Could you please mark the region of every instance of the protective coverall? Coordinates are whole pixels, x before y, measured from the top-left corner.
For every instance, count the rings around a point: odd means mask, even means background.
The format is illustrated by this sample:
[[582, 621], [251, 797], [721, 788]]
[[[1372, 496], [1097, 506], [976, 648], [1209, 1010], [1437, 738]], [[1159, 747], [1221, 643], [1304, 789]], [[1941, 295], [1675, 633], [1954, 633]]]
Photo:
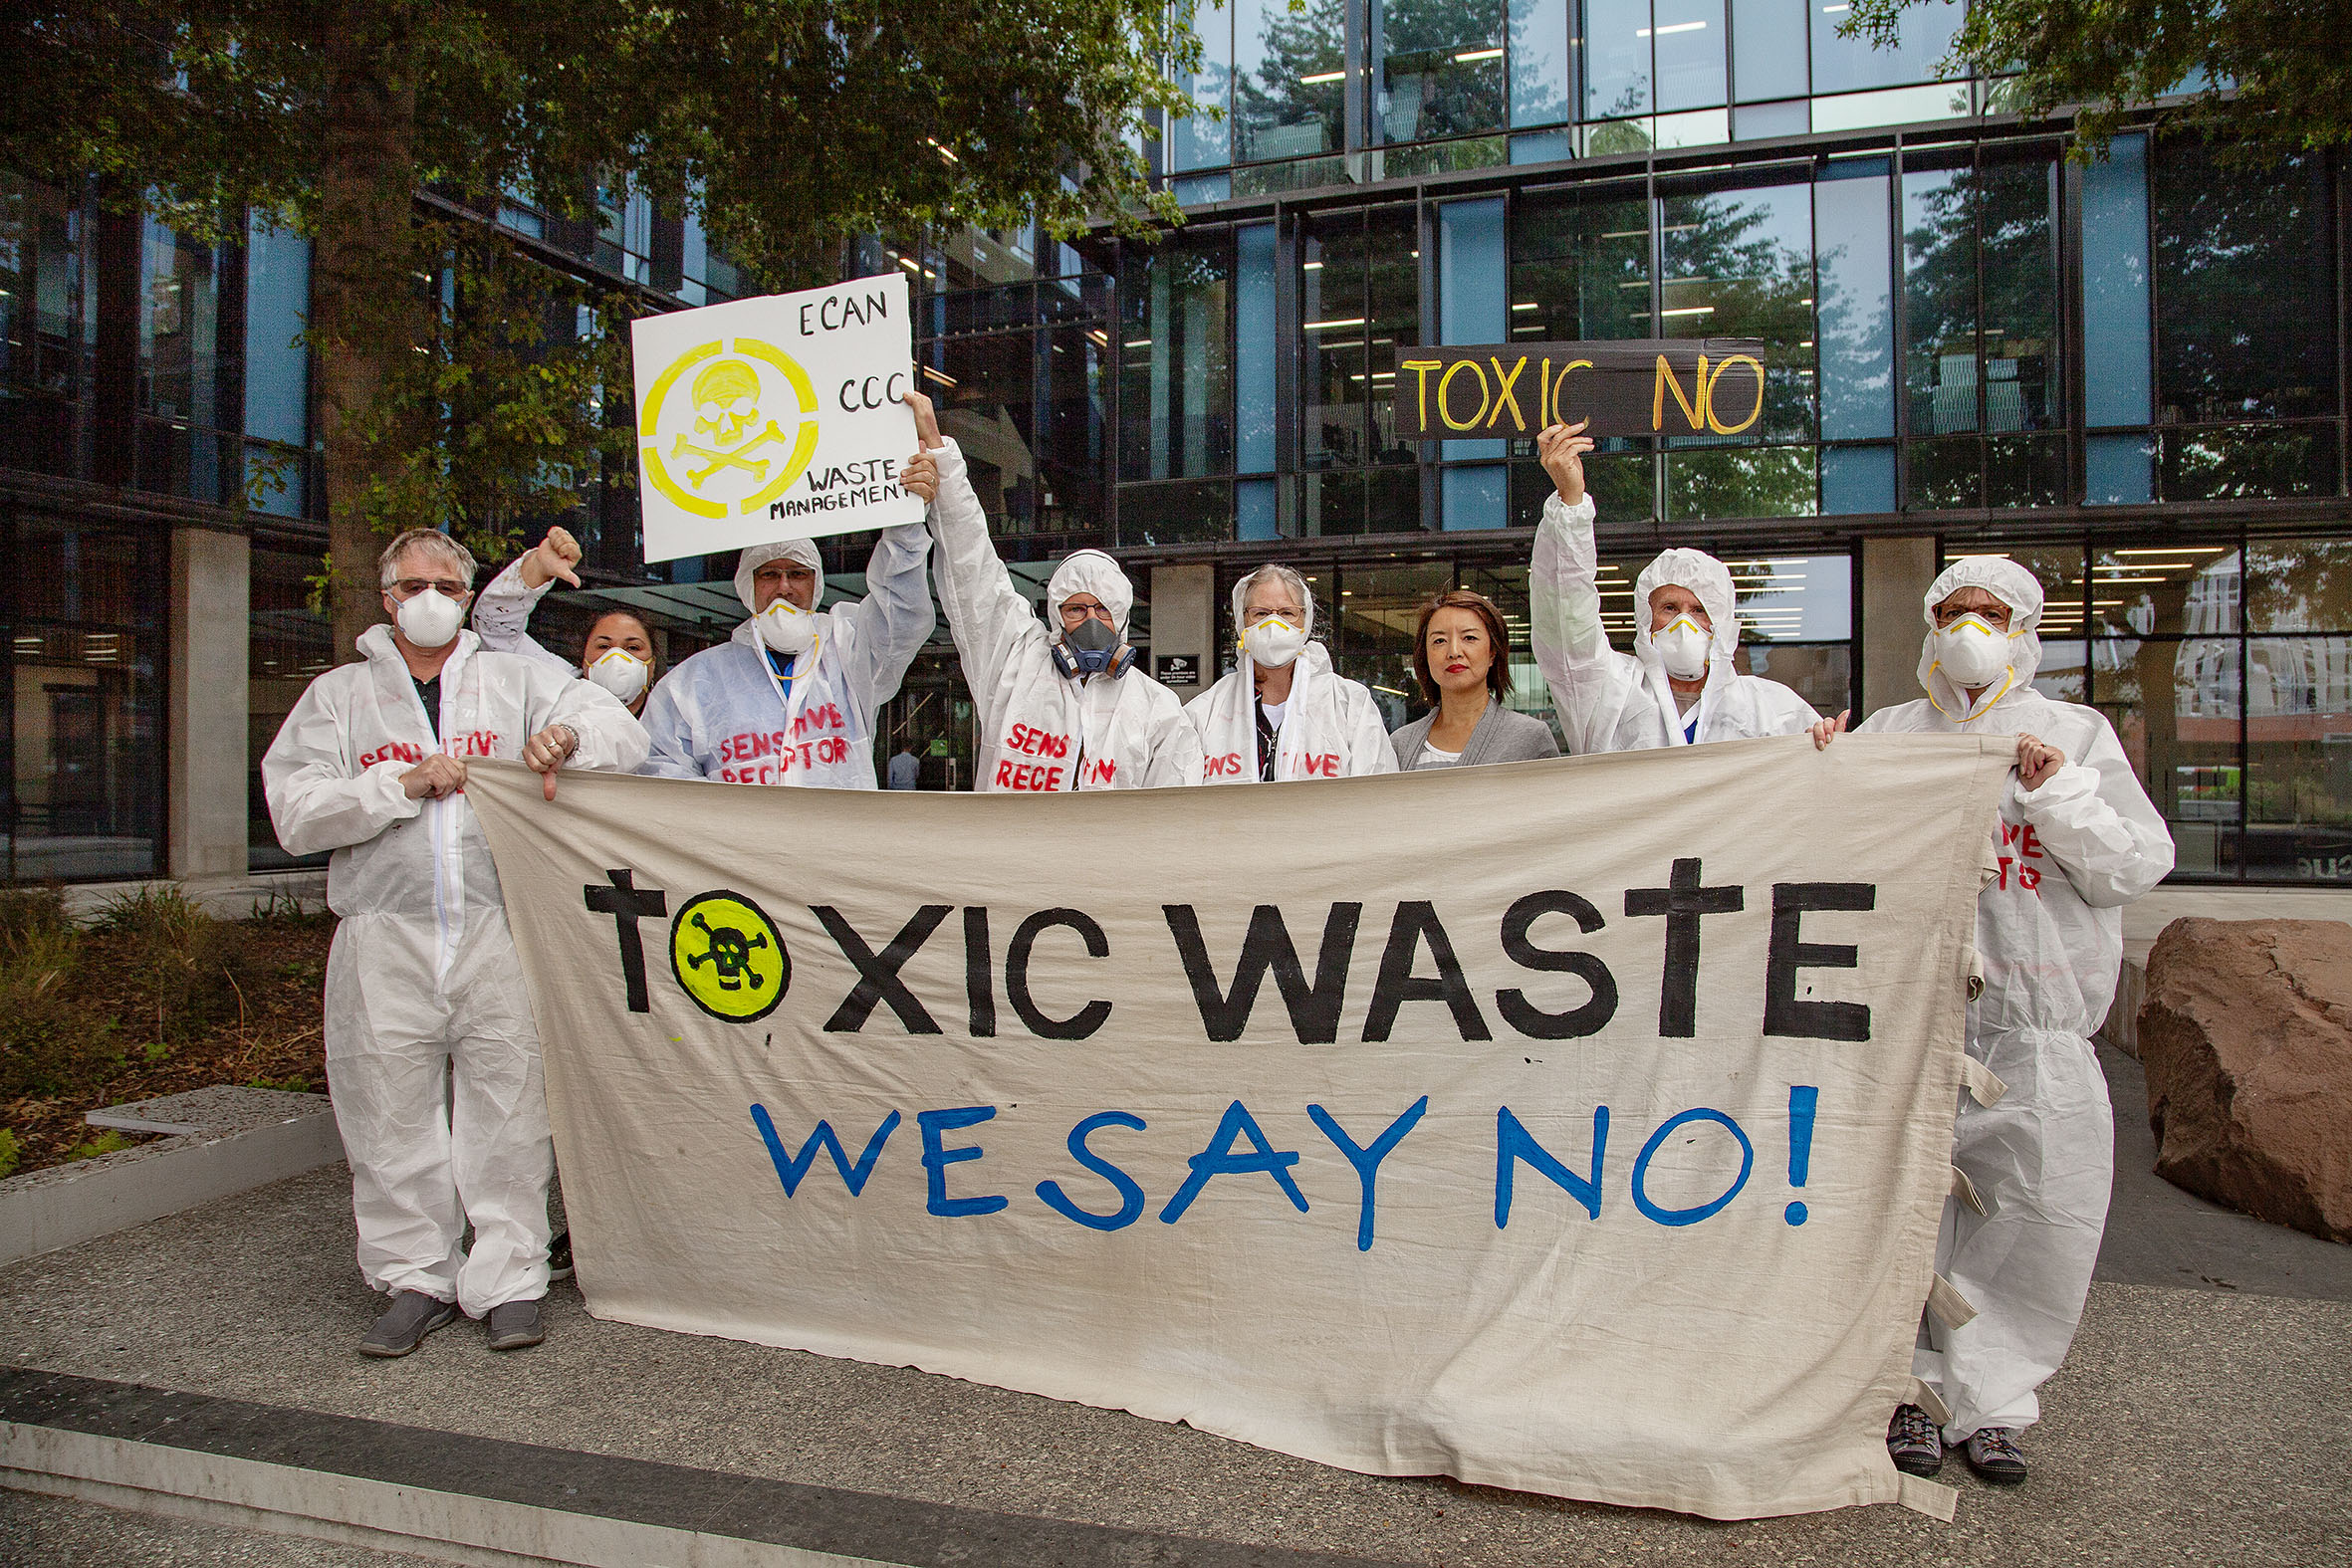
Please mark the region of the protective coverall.
[[[978, 713], [977, 790], [1041, 791], [1198, 784], [1203, 775], [1202, 739], [1173, 692], [1138, 668], [1078, 676], [1063, 675], [1055, 660], [1061, 634], [1050, 630], [1015, 586], [988, 534], [986, 520], [957, 443], [950, 439], [931, 451], [939, 470], [939, 491], [928, 516], [939, 543], [938, 591]], [[1090, 593], [1112, 613], [1114, 629], [1123, 640], [1134, 593], [1118, 563], [1100, 551], [1080, 550], [1063, 559], [1049, 580], [1046, 615], [1058, 628], [1061, 603], [1078, 592]]]
[[[1337, 675], [1324, 644], [1310, 640], [1294, 660], [1292, 684], [1275, 742], [1274, 782], [1395, 772], [1397, 764], [1382, 712], [1363, 683]], [[1236, 668], [1184, 706], [1184, 712], [1198, 730], [1205, 753], [1204, 780], [1210, 784], [1262, 783], [1257, 720], [1256, 665], [1245, 647]], [[1247, 576], [1233, 589], [1233, 615], [1237, 633], [1243, 629]], [[1303, 630], [1311, 634], [1314, 617], [1312, 592], [1307, 589]]]
[[[2029, 687], [2038, 662], [2042, 591], [2028, 570], [1999, 558], [1968, 558], [1945, 569], [1925, 596], [1930, 632], [1918, 672], [1929, 697], [1873, 713], [1859, 733], [2030, 734], [2061, 751], [2068, 762], [2030, 791], [2011, 774], [1999, 815], [1996, 878], [1980, 894], [1976, 940], [1985, 985], [1968, 1011], [1968, 1049], [2007, 1086], [1990, 1108], [1963, 1094], [1953, 1161], [1968, 1175], [1990, 1214], [1948, 1201], [1937, 1265], [1980, 1314], [1957, 1331], [1928, 1319], [1914, 1373], [1937, 1389], [1952, 1413], [1945, 1437], [1956, 1445], [1981, 1428], [2025, 1428], [2039, 1417], [2036, 1390], [2059, 1366], [2074, 1336], [2100, 1245], [2112, 1178], [2113, 1124], [2106, 1084], [2089, 1039], [2114, 1000], [2122, 948], [2121, 907], [2153, 888], [2174, 865], [2174, 843], [2105, 717], [2091, 708], [2049, 699]], [[1934, 607], [1968, 585], [1987, 588], [2010, 608], [2009, 665], [1973, 706], [1936, 665]]]
[[[407, 797], [401, 779], [435, 750], [461, 759], [520, 758], [527, 737], [556, 724], [569, 725], [580, 741], [570, 767], [627, 772], [646, 756], [644, 731], [618, 702], [590, 682], [485, 649], [466, 631], [439, 674], [438, 740], [389, 627], [377, 625], [357, 639], [365, 660], [319, 675], [291, 711], [262, 762], [266, 797], [280, 844], [296, 856], [330, 850], [329, 903], [340, 917], [324, 989], [325, 1047], [332, 1100], [353, 1176], [359, 1266], [373, 1289], [422, 1291], [480, 1318], [496, 1305], [545, 1295], [552, 1151], [538, 1037], [488, 845], [462, 791], [443, 799]], [[459, 1248], [466, 1223], [476, 1230], [470, 1252]]]
[[[1634, 593], [1635, 653], [1627, 656], [1610, 648], [1601, 617], [1592, 497], [1588, 495], [1571, 509], [1555, 491], [1545, 502], [1533, 549], [1529, 580], [1532, 652], [1551, 689], [1563, 733], [1577, 756], [1674, 746], [1699, 742], [1803, 733], [1820, 717], [1801, 697], [1781, 683], [1736, 671], [1739, 629], [1731, 574], [1721, 561], [1697, 550], [1673, 549], [1660, 554], [1639, 575]], [[1713, 625], [1707, 680], [1694, 716], [1680, 712], [1650, 630], [1650, 593], [1666, 584], [1684, 587], [1697, 594]]]
[[[779, 676], [753, 619], [738, 624], [728, 642], [686, 658], [657, 684], [644, 709], [644, 723], [654, 749], [642, 773], [674, 778], [834, 788], [877, 788], [872, 747], [875, 719], [937, 623], [925, 567], [932, 539], [920, 524], [884, 529], [866, 567], [867, 596], [817, 612], [817, 646], [792, 658], [790, 680]], [[747, 549], [740, 558], [734, 583], [747, 611], [757, 614], [754, 577], [761, 566], [782, 559], [796, 560], [822, 573], [822, 560], [809, 540]]]
[[486, 650], [517, 654], [543, 666], [575, 676], [582, 673], [579, 665], [539, 643], [528, 631], [529, 616], [554, 584], [554, 578], [533, 588], [523, 580], [521, 559], [509, 564], [477, 594], [469, 622]]

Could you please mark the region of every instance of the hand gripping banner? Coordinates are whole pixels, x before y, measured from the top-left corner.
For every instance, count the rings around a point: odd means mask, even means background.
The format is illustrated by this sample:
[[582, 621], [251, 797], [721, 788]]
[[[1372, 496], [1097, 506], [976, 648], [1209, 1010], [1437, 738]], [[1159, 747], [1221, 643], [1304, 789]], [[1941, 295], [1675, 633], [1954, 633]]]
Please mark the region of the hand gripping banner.
[[1824, 754], [1798, 737], [1437, 773], [1226, 789], [1010, 796], [786, 789], [568, 774], [553, 804], [520, 766], [475, 764], [467, 790], [489, 834], [546, 1048], [547, 1084], [582, 1288], [595, 1316], [925, 1370], [1194, 1427], [1361, 1472], [1420, 1474], [1731, 1518], [1900, 1499], [1882, 1435], [1903, 1399], [1947, 1188], [1980, 867], [2012, 746], [2007, 739], [1843, 736]]

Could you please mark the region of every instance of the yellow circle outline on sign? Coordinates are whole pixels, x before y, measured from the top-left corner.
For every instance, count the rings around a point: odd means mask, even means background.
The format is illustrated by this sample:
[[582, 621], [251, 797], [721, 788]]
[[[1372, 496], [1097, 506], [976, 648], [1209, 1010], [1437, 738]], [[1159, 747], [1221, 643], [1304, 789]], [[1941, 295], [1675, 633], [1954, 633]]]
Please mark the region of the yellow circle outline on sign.
[[[690, 1000], [705, 1012], [726, 1021], [749, 1022], [764, 1016], [779, 1004], [789, 987], [791, 964], [780, 932], [773, 921], [748, 897], [723, 888], [690, 898], [672, 919], [669, 949], [673, 975]], [[711, 933], [710, 918], [697, 927], [696, 917], [717, 918], [720, 930], [734, 929], [748, 944], [738, 986], [730, 991], [721, 982], [720, 967], [708, 957], [717, 944], [710, 940], [704, 950], [705, 964], [696, 966], [686, 948], [695, 935]]]
[[641, 465], [657, 491], [682, 509], [697, 516], [714, 519], [726, 517], [727, 503], [702, 500], [681, 488], [665, 467], [655, 435], [660, 411], [673, 384], [690, 367], [725, 351], [731, 342], [735, 352], [761, 358], [780, 370], [799, 398], [803, 419], [796, 444], [778, 478], [735, 505], [739, 515], [747, 515], [773, 501], [804, 472], [816, 449], [818, 401], [811, 379], [797, 362], [769, 343], [748, 337], [715, 340], [687, 350], [662, 371], [650, 388], [640, 419]]

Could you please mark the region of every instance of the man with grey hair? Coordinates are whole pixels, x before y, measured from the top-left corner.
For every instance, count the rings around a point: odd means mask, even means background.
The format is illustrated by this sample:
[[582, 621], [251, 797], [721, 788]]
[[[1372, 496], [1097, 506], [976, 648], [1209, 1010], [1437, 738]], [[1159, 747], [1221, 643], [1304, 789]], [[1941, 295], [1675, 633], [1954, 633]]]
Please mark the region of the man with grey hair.
[[1232, 604], [1239, 656], [1236, 666], [1184, 709], [1199, 732], [1205, 755], [1205, 784], [1280, 782], [1395, 772], [1398, 766], [1381, 711], [1364, 684], [1337, 675], [1324, 644], [1311, 640], [1314, 602], [1309, 584], [1291, 566], [1269, 562], [1244, 576], [1233, 588]]
[[330, 850], [329, 904], [341, 918], [324, 982], [325, 1053], [335, 1112], [352, 1173], [359, 1261], [366, 1282], [391, 1298], [357, 1348], [370, 1357], [403, 1356], [462, 1311], [487, 1321], [492, 1350], [518, 1349], [542, 1339], [540, 1300], [547, 1291], [552, 1149], [537, 1035], [490, 851], [463, 793], [469, 758], [521, 759], [544, 776], [551, 800], [561, 767], [634, 770], [648, 750], [641, 726], [603, 689], [512, 654], [486, 650], [462, 625], [476, 567], [470, 553], [440, 532], [413, 529], [392, 541], [379, 560], [384, 606], [394, 624], [370, 627], [356, 642], [363, 659], [318, 676], [289, 714], [263, 761], [264, 789], [280, 844], [296, 856]]

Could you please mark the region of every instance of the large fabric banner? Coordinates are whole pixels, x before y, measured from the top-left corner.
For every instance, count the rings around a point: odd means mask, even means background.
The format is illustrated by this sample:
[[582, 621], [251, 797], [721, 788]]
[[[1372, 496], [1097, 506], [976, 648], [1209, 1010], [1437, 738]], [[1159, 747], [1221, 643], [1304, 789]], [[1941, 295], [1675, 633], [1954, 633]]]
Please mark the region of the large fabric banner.
[[1883, 1430], [1902, 1399], [1948, 1183], [1977, 896], [2010, 740], [1845, 736], [1823, 754], [1800, 737], [1438, 773], [1257, 786], [1022, 796], [768, 788], [566, 774], [554, 803], [521, 766], [473, 764], [467, 789], [489, 833], [546, 1049], [548, 1091], [582, 1290], [596, 1316], [925, 1370], [1174, 1422], [1367, 1473], [1421, 1474], [1731, 1518], [1899, 1499]]

